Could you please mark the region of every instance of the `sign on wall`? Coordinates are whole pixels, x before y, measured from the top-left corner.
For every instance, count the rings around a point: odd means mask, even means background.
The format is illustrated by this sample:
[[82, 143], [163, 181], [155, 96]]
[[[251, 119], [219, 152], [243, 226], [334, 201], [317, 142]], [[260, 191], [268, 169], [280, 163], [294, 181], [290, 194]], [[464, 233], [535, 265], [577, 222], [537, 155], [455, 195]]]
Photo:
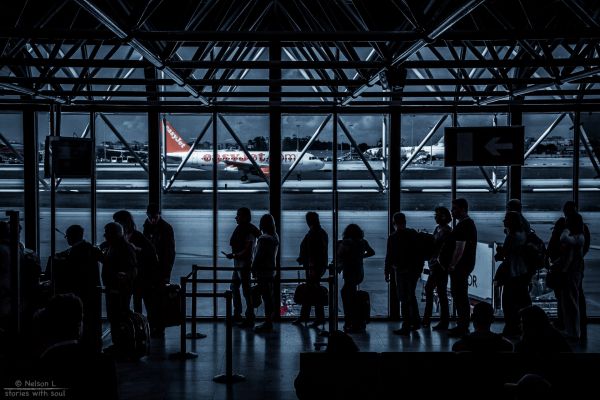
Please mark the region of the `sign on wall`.
[[444, 138], [445, 150], [445, 166], [497, 166], [524, 165], [524, 126], [507, 126], [505, 127], [451, 127], [445, 128]]

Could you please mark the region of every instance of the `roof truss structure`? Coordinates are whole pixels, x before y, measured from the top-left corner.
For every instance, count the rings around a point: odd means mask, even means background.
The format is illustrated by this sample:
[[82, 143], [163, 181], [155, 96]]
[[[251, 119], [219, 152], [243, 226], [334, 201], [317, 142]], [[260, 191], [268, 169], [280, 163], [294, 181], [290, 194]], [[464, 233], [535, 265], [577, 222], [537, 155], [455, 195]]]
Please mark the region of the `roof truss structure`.
[[[7, 106], [42, 103], [58, 103], [68, 106], [110, 105], [217, 107], [268, 107], [276, 98], [281, 106], [331, 106], [352, 109], [387, 106], [401, 97], [401, 105], [420, 107], [427, 111], [441, 106], [474, 109], [491, 105], [513, 105], [597, 106], [600, 99], [600, 1], [585, 0], [524, 1], [520, 0], [393, 0], [375, 3], [367, 0], [230, 0], [200, 0], [176, 2], [157, 0], [31, 0], [5, 10], [0, 31], [0, 103]], [[270, 69], [280, 70], [282, 79], [276, 83], [268, 78]], [[270, 58], [271, 49], [281, 49], [281, 54]], [[154, 68], [156, 79], [143, 71]], [[269, 92], [269, 86], [282, 88], [278, 93]]]

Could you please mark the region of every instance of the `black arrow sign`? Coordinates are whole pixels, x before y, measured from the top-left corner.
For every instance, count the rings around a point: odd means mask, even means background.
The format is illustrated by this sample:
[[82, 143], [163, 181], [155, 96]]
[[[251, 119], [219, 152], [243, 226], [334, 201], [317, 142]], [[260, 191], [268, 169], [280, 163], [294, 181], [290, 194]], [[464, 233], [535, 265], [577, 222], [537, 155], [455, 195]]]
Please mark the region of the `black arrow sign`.
[[507, 127], [461, 127], [445, 128], [445, 166], [489, 166], [524, 165], [524, 126], [509, 126]]

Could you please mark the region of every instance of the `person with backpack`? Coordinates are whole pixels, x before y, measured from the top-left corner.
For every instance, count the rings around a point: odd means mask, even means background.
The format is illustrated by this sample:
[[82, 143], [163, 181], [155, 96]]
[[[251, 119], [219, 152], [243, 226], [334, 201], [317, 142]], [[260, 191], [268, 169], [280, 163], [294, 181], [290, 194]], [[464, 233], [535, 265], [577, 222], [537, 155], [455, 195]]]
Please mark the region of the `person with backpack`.
[[394, 334], [408, 336], [412, 330], [416, 330], [421, 327], [421, 323], [416, 295], [416, 287], [423, 268], [423, 257], [421, 247], [419, 243], [419, 235], [417, 231], [406, 226], [406, 218], [403, 213], [398, 212], [393, 215], [393, 224], [396, 231], [388, 237], [384, 271], [386, 282], [389, 282], [392, 270], [395, 272], [397, 295], [401, 305], [401, 310], [403, 322], [401, 328], [393, 331]]
[[519, 310], [532, 304], [529, 292], [529, 283], [532, 277], [530, 269], [527, 265], [523, 255], [523, 249], [526, 244], [527, 236], [521, 221], [521, 217], [519, 213], [515, 211], [510, 211], [505, 214], [504, 223], [506, 236], [502, 246], [498, 245], [496, 249], [496, 261], [502, 261], [503, 265], [498, 269], [503, 269], [505, 278], [503, 279], [502, 306], [504, 314], [505, 324], [503, 331], [503, 335], [507, 337], [516, 336], [520, 335], [520, 323]]

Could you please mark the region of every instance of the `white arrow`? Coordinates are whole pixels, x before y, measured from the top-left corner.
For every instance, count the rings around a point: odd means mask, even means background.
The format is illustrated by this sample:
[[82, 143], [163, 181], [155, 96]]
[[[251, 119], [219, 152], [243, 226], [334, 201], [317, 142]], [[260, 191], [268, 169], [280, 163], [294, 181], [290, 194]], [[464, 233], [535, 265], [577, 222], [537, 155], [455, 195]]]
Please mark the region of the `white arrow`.
[[493, 137], [485, 146], [485, 148], [491, 155], [496, 156], [500, 156], [500, 154], [497, 150], [511, 150], [513, 147], [512, 143], [496, 143], [501, 139], [498, 137]]

